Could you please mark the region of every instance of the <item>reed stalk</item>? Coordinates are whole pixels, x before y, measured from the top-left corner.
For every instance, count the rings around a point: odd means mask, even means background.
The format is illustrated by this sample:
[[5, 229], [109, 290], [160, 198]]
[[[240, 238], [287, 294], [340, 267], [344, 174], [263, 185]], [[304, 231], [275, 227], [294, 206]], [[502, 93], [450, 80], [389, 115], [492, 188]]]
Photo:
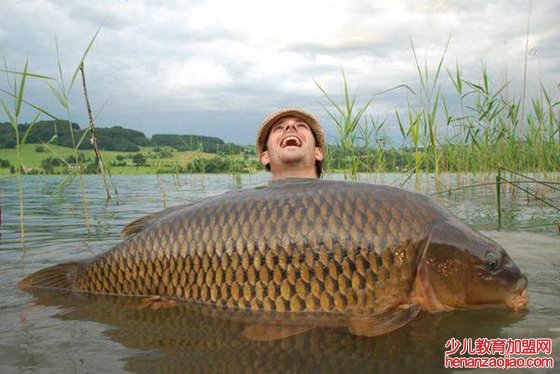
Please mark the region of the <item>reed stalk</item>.
[[360, 167], [360, 159], [361, 155], [358, 149], [358, 135], [360, 131], [367, 132], [367, 129], [360, 130], [361, 126], [367, 126], [367, 121], [365, 124], [361, 122], [363, 116], [373, 100], [372, 98], [361, 107], [356, 108], [356, 94], [350, 95], [348, 83], [344, 72], [342, 72], [343, 84], [343, 104], [337, 103], [332, 96], [328, 94], [324, 88], [316, 82], [315, 83], [335, 110], [330, 110], [321, 103], [322, 107], [333, 121], [336, 127], [337, 133], [337, 144], [338, 158], [339, 162], [337, 166], [340, 167], [342, 162], [345, 180], [350, 175], [351, 180], [357, 180], [357, 174]]
[[90, 139], [96, 156], [96, 160], [98, 165], [99, 170], [102, 175], [107, 198], [107, 200], [111, 200], [110, 187], [110, 178], [109, 176], [103, 160], [102, 154], [99, 148], [98, 139], [95, 132], [95, 123], [89, 99], [86, 85], [86, 81], [84, 67], [84, 62], [82, 61], [79, 67], [82, 79], [83, 89], [85, 100], [89, 121], [91, 137]]
[[[329, 154], [327, 166], [350, 175], [354, 180], [356, 171], [377, 171], [384, 169], [379, 165], [387, 165], [387, 170], [413, 172], [417, 177], [421, 173], [434, 173], [437, 181], [440, 172], [496, 172], [500, 165], [516, 171], [549, 172], [560, 172], [560, 100], [554, 99], [542, 83], [540, 92], [536, 97], [526, 98], [531, 104], [527, 111], [521, 112], [523, 99], [510, 96], [509, 81], [495, 82], [483, 64], [478, 77], [464, 77], [458, 61], [452, 70], [445, 68], [453, 91], [443, 89], [445, 75], [441, 74], [449, 41], [434, 69], [429, 69], [426, 60], [421, 64], [413, 42], [411, 46], [418, 78], [417, 88], [406, 85], [396, 86], [408, 88], [407, 107], [394, 111], [394, 116], [383, 121], [384, 129], [393, 125], [401, 132], [394, 143], [377, 139], [389, 139], [381, 130], [374, 127], [371, 114], [365, 112], [371, 101], [357, 111], [355, 105], [356, 93], [349, 93], [349, 85], [343, 73], [342, 100], [340, 104], [318, 84], [317, 85], [330, 104], [330, 108], [323, 107], [335, 125], [337, 132], [337, 145]], [[525, 131], [520, 130], [522, 120], [526, 122]], [[373, 163], [372, 154], [378, 155]]]
[[[4, 69], [1, 70], [6, 73], [6, 79], [8, 86], [8, 90], [0, 90], [12, 97], [13, 111], [1, 97], [0, 103], [4, 112], [8, 118], [15, 134], [16, 160], [16, 174], [18, 186], [19, 211], [20, 215], [20, 238], [23, 245], [25, 239], [24, 206], [24, 197], [23, 174], [25, 171], [25, 167], [21, 152], [21, 148], [26, 142], [28, 134], [36, 124], [41, 112], [37, 113], [23, 134], [20, 134], [19, 124], [19, 120], [24, 99], [26, 84], [28, 77], [43, 79], [48, 79], [48, 77], [30, 73], [28, 70], [28, 62], [27, 60], [22, 72], [9, 71], [7, 61], [3, 57]], [[19, 80], [15, 78], [19, 75]]]
[[502, 181], [501, 174], [501, 170], [499, 167], [498, 172], [498, 173], [496, 177], [496, 189], [497, 207], [498, 225], [498, 229], [501, 229], [502, 223], [502, 218], [501, 197], [501, 179]]
[[[25, 82], [27, 77], [37, 78], [43, 81], [53, 96], [60, 104], [66, 113], [69, 130], [76, 161], [79, 167], [77, 171], [71, 170], [67, 177], [63, 179], [55, 191], [61, 191], [78, 176], [82, 199], [82, 210], [84, 215], [86, 231], [90, 234], [90, 221], [87, 202], [87, 191], [83, 178], [84, 166], [81, 160], [79, 150], [80, 144], [84, 141], [87, 131], [77, 142], [72, 125], [72, 112], [70, 106], [69, 96], [81, 67], [93, 44], [100, 30], [99, 28], [91, 40], [71, 78], [69, 86], [65, 83], [57, 39], [55, 39], [58, 67], [58, 79], [43, 75], [28, 73], [28, 65], [27, 61], [22, 72], [18, 71], [8, 70], [5, 57], [3, 70], [9, 77], [14, 76], [13, 85], [11, 84], [12, 80], [8, 78], [8, 85], [12, 90], [0, 89], [3, 92], [14, 99], [15, 107], [13, 114], [2, 99], [2, 106], [11, 123], [16, 135], [16, 150], [18, 183], [20, 187], [20, 216], [22, 235], [23, 239], [23, 188], [21, 174], [24, 170], [24, 165], [20, 153], [21, 145], [25, 143], [26, 137], [35, 125], [40, 115], [45, 115], [54, 119], [55, 135], [49, 142], [44, 144], [52, 151], [48, 144], [56, 139], [56, 128], [59, 118], [39, 106], [24, 99]], [[36, 110], [37, 114], [21, 138], [19, 131], [19, 115], [23, 103]], [[59, 158], [62, 162], [67, 162], [54, 152], [55, 157]], [[15, 76], [20, 76], [19, 83], [15, 80]]]

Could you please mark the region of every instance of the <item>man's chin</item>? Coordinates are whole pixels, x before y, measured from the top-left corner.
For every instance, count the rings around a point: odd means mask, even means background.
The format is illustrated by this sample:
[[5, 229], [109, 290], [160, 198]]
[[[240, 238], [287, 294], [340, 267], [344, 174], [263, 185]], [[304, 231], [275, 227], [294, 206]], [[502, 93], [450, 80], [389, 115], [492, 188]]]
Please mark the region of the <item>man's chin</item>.
[[284, 152], [281, 154], [280, 159], [282, 162], [287, 164], [296, 163], [303, 161], [305, 158], [305, 154], [299, 150], [293, 150], [295, 151], [290, 151]]

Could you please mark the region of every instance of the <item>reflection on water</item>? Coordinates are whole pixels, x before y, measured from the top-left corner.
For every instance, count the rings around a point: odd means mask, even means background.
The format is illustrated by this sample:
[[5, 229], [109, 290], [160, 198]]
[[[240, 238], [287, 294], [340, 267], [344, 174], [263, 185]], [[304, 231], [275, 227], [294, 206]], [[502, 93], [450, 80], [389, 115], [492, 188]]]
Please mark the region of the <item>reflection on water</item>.
[[[163, 208], [164, 195], [168, 205], [190, 202], [237, 188], [239, 183], [229, 175], [173, 178], [151, 176], [115, 177], [114, 182], [119, 188], [119, 200], [106, 205], [101, 178], [86, 177], [91, 228], [88, 234], [85, 228], [79, 186], [74, 186], [58, 196], [51, 195], [60, 179], [56, 177], [26, 178], [26, 241], [23, 249], [19, 237], [17, 187], [14, 180], [0, 185], [0, 203], [3, 207], [0, 243], [0, 271], [4, 287], [0, 288], [0, 373], [35, 371], [48, 372], [112, 372], [125, 370], [136, 372], [193, 372], [205, 371], [280, 372], [415, 371], [437, 371], [443, 368], [444, 344], [450, 338], [495, 338], [548, 337], [553, 339], [553, 352], [557, 368], [560, 345], [560, 238], [549, 230], [547, 234], [505, 231], [486, 233], [501, 244], [528, 277], [531, 302], [529, 312], [493, 309], [432, 314], [423, 313], [410, 324], [392, 334], [372, 339], [355, 337], [342, 328], [319, 328], [280, 341], [256, 342], [244, 339], [241, 334], [245, 324], [201, 308], [183, 304], [174, 308], [156, 310], [131, 308], [134, 299], [51, 293], [28, 295], [13, 286], [23, 275], [51, 264], [88, 257], [103, 252], [119, 241], [119, 232], [126, 223], [140, 215]], [[478, 227], [492, 228], [495, 222], [492, 191], [469, 191], [445, 196], [443, 202], [464, 219]], [[529, 220], [551, 219], [550, 211], [535, 204], [523, 204], [522, 198], [517, 219], [529, 216]], [[363, 181], [392, 184], [400, 177], [393, 175], [363, 176]], [[255, 186], [264, 182], [269, 175], [259, 174], [242, 178], [243, 187]], [[423, 191], [433, 191], [433, 179], [418, 182], [408, 181], [410, 189], [416, 182]], [[519, 196], [509, 201], [512, 205]]]
[[524, 318], [524, 313], [517, 313], [507, 310], [497, 310], [447, 313], [443, 314], [424, 314], [408, 326], [394, 333], [374, 339], [361, 338], [351, 335], [344, 329], [320, 328], [286, 339], [268, 342], [257, 342], [244, 339], [241, 334], [244, 324], [227, 318], [227, 313], [221, 318], [216, 312], [185, 304], [172, 308], [156, 310], [146, 309], [138, 310], [133, 307], [129, 298], [85, 296], [46, 293], [36, 296], [32, 302], [37, 307], [55, 306], [59, 311], [52, 317], [65, 321], [90, 321], [99, 322], [109, 327], [103, 334], [112, 341], [142, 351], [125, 358], [124, 369], [138, 372], [213, 371], [222, 372], [230, 370], [248, 372], [307, 372], [331, 370], [338, 372], [348, 371], [367, 372], [391, 369], [397, 364], [403, 370], [440, 368], [442, 360], [442, 348], [449, 337], [492, 337], [501, 336], [500, 331]]

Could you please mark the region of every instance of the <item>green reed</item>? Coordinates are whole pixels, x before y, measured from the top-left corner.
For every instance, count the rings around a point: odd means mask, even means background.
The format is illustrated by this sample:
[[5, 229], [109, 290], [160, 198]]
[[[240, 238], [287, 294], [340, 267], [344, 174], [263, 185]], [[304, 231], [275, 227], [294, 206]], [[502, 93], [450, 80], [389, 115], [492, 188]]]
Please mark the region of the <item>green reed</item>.
[[370, 129], [366, 118], [365, 123], [361, 121], [366, 111], [372, 100], [369, 101], [361, 107], [356, 107], [356, 94], [351, 96], [346, 78], [344, 72], [342, 72], [343, 82], [343, 103], [339, 104], [316, 82], [317, 86], [328, 100], [335, 110], [333, 111], [321, 104], [323, 108], [328, 114], [335, 124], [338, 136], [337, 139], [337, 147], [332, 150], [327, 156], [327, 164], [331, 164], [335, 158], [337, 161], [336, 167], [340, 169], [343, 164], [344, 177], [347, 178], [349, 173], [352, 180], [356, 180], [362, 154], [358, 148], [359, 138], [359, 133], [367, 134], [369, 140]]
[[[523, 113], [521, 97], [512, 95], [509, 80], [495, 81], [483, 65], [478, 77], [465, 77], [458, 62], [451, 70], [444, 66], [447, 44], [434, 69], [429, 69], [427, 62], [419, 63], [413, 43], [412, 52], [418, 76], [417, 85], [399, 85], [406, 88], [406, 106], [376, 125], [375, 136], [371, 136], [372, 115], [368, 111], [375, 110], [371, 99], [361, 107], [356, 102], [356, 95], [348, 92], [348, 82], [343, 74], [342, 103], [338, 103], [317, 84], [331, 106], [323, 106], [334, 122], [338, 137], [334, 151], [329, 153], [330, 160], [326, 165], [330, 170], [348, 172], [354, 177], [356, 171], [404, 171], [408, 173], [434, 173], [436, 180], [440, 172], [496, 172], [500, 166], [519, 171], [542, 172], [560, 171], [560, 101], [553, 98], [542, 82], [538, 94], [528, 99], [529, 107]], [[398, 136], [388, 137], [386, 131], [389, 127], [398, 128]], [[444, 85], [453, 89], [443, 90]]]
[[8, 94], [12, 99], [12, 110], [9, 105], [0, 97], [0, 103], [4, 112], [8, 118], [11, 125], [14, 130], [16, 139], [16, 175], [18, 183], [21, 240], [24, 241], [25, 234], [24, 223], [24, 201], [23, 180], [22, 175], [25, 171], [25, 166], [21, 154], [21, 148], [26, 142], [27, 136], [36, 123], [40, 113], [35, 116], [30, 124], [23, 134], [20, 134], [19, 127], [19, 118], [21, 113], [22, 105], [24, 101], [24, 95], [26, 83], [28, 77], [42, 78], [41, 76], [28, 72], [28, 62], [26, 61], [23, 71], [16, 74], [8, 69], [8, 63], [4, 57], [4, 68], [3, 70], [6, 74], [6, 78], [8, 90], [2, 89], [3, 92]]
[[[548, 190], [557, 192], [560, 191], [560, 183], [556, 183], [548, 181], [539, 180], [521, 173], [505, 168], [499, 167], [496, 179], [496, 198], [498, 218], [498, 229], [502, 228], [502, 211], [503, 209], [501, 195], [501, 186], [504, 184], [510, 186], [516, 190], [525, 193], [528, 199], [530, 198], [537, 202], [550, 208], [560, 214], [560, 200], [547, 196], [544, 191]], [[555, 222], [551, 225], [558, 225], [558, 222]], [[507, 173], [509, 177], [503, 175]]]
[[[20, 153], [21, 147], [25, 142], [27, 136], [37, 122], [40, 116], [43, 115], [55, 120], [55, 136], [43, 145], [50, 151], [52, 155], [68, 166], [70, 166], [66, 160], [55, 152], [49, 145], [57, 138], [56, 131], [57, 121], [66, 121], [68, 125], [76, 162], [78, 166], [78, 170], [68, 169], [68, 173], [56, 189], [54, 193], [59, 193], [77, 177], [80, 185], [82, 200], [82, 209], [85, 219], [86, 232], [90, 233], [90, 220], [87, 202], [87, 192], [83, 176], [85, 169], [84, 162], [80, 156], [79, 148], [89, 131], [85, 131], [80, 139], [76, 139], [72, 123], [72, 109], [70, 105], [70, 95], [84, 61], [90, 50], [100, 30], [99, 28], [89, 43], [70, 79], [70, 84], [66, 83], [62, 67], [57, 38], [55, 40], [58, 68], [58, 79], [45, 75], [29, 73], [27, 61], [22, 71], [16, 71], [8, 69], [8, 65], [4, 57], [4, 71], [7, 75], [8, 89], [0, 89], [4, 93], [13, 99], [14, 110], [9, 109], [4, 100], [0, 99], [3, 109], [16, 133], [16, 146], [17, 162], [16, 175], [18, 179], [20, 206], [21, 237], [24, 238], [24, 212], [22, 176], [25, 171], [24, 163]], [[66, 115], [66, 119], [62, 120], [43, 108], [28, 101], [24, 98], [25, 84], [28, 77], [37, 78], [45, 84], [52, 95], [62, 107]], [[37, 112], [37, 113], [23, 135], [19, 133], [19, 117], [23, 103]], [[18, 82], [15, 77], [20, 77]]]

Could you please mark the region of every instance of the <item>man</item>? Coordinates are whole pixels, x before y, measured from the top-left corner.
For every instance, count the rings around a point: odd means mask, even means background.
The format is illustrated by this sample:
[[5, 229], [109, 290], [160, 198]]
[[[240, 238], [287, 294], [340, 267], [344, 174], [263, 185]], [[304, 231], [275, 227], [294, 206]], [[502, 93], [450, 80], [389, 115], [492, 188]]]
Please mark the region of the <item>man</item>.
[[318, 120], [311, 114], [302, 110], [293, 108], [284, 108], [272, 114], [264, 120], [257, 134], [257, 154], [264, 167], [272, 173], [272, 179], [297, 178], [319, 178], [322, 172], [322, 167], [325, 145], [324, 134]]

